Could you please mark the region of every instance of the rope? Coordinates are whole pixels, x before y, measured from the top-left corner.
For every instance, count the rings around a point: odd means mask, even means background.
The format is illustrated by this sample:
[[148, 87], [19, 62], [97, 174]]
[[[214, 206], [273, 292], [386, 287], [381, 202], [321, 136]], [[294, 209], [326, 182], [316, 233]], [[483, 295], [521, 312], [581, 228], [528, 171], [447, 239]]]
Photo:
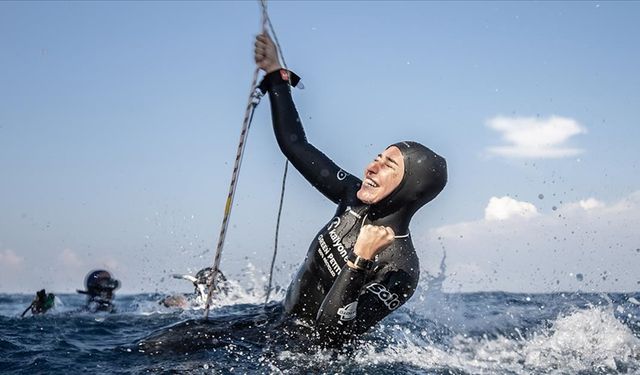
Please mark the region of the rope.
[[279, 206], [276, 225], [274, 245], [274, 250], [272, 259], [270, 267], [268, 286], [267, 286], [265, 299], [264, 306], [268, 303], [271, 291], [272, 280], [274, 267], [277, 255], [279, 229], [283, 203], [285, 190], [287, 173], [289, 164], [287, 159], [285, 165], [284, 172], [282, 182]]
[[[227, 198], [215, 256], [213, 269], [207, 283], [207, 287], [208, 291], [205, 306], [204, 318], [208, 318], [210, 304], [213, 291], [215, 289], [218, 277], [220, 261], [229, 220], [238, 179], [240, 167], [242, 162], [248, 132], [255, 108], [258, 104], [262, 94], [257, 89], [257, 80], [260, 69], [256, 67], [253, 76], [251, 88], [241, 131], [235, 162], [228, 194]], [[262, 14], [262, 32], [266, 32], [267, 17], [265, 0], [261, 0]]]
[[[215, 289], [218, 277], [220, 273], [219, 267], [227, 229], [239, 174], [239, 170], [242, 162], [248, 132], [256, 108], [260, 101], [262, 94], [257, 88], [257, 79], [260, 69], [256, 67], [253, 77], [251, 89], [243, 123], [228, 195], [215, 256], [213, 269], [207, 283], [208, 292], [205, 304], [205, 311], [204, 316], [206, 320], [208, 317], [212, 294]], [[265, 305], [267, 304], [270, 296], [273, 275], [273, 271], [277, 255], [279, 231], [288, 169], [288, 159], [285, 163], [275, 232], [274, 249], [269, 275], [269, 280], [266, 292]], [[281, 47], [274, 28], [268, 15], [267, 9], [266, 0], [260, 0], [262, 12], [262, 33], [266, 33], [266, 26], [268, 25], [274, 40], [278, 52], [278, 56], [281, 58], [284, 69], [288, 70]]]
[[[274, 250], [270, 267], [269, 276], [264, 305], [266, 306], [269, 300], [273, 278], [273, 271], [277, 255], [280, 224], [287, 176], [289, 162], [285, 159], [285, 166], [283, 175], [279, 205], [275, 231], [274, 246]], [[278, 51], [278, 55], [282, 61], [283, 68], [288, 72], [288, 69], [281, 46], [277, 37], [277, 35], [266, 10], [266, 3], [264, 6], [264, 14], [272, 36]], [[290, 75], [288, 74], [289, 86], [291, 88]], [[264, 3], [266, 0], [260, 0]]]

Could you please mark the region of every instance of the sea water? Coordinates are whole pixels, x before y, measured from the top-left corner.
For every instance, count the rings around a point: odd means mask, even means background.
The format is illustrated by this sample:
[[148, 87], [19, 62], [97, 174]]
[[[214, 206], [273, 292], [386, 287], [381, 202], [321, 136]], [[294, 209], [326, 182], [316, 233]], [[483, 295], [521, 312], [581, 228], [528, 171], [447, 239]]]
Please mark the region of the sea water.
[[[115, 374], [165, 373], [222, 374], [614, 374], [640, 374], [640, 293], [611, 294], [581, 293], [519, 294], [496, 292], [474, 293], [443, 293], [423, 285], [408, 303], [394, 312], [346, 350], [314, 348], [294, 342], [270, 342], [269, 338], [257, 340], [250, 331], [231, 336], [206, 349], [156, 352], [145, 350], [139, 343], [184, 321], [199, 322], [204, 312], [198, 307], [185, 309], [167, 308], [158, 303], [164, 296], [157, 294], [116, 295], [117, 312], [112, 314], [78, 312], [85, 299], [81, 295], [63, 294], [57, 296], [55, 309], [44, 315], [19, 317], [34, 296], [19, 294], [0, 294], [0, 374], [71, 374], [82, 373]], [[216, 301], [209, 315], [221, 332], [252, 316], [261, 316], [261, 311], [274, 311], [284, 295], [281, 289], [265, 310], [262, 304], [263, 292], [257, 289], [247, 290], [237, 286], [228, 295]], [[188, 347], [190, 336], [178, 338]]]

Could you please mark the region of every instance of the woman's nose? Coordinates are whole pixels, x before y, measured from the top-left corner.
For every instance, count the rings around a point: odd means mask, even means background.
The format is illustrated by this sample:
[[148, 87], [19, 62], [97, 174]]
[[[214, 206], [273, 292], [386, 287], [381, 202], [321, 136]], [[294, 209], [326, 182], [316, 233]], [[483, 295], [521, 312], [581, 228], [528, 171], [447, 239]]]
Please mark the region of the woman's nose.
[[372, 161], [367, 168], [367, 170], [374, 174], [378, 172], [380, 168], [380, 164], [376, 161]]

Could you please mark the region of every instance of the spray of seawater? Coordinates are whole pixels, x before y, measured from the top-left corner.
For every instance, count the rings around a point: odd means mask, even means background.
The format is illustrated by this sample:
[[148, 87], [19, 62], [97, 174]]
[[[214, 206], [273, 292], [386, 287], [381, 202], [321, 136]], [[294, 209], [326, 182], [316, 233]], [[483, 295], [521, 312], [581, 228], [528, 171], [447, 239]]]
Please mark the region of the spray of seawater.
[[[355, 345], [355, 351], [348, 355], [322, 350], [304, 353], [284, 349], [271, 364], [282, 373], [293, 373], [300, 369], [297, 364], [304, 363], [307, 368], [323, 369], [327, 363], [331, 363], [331, 369], [347, 372], [352, 369], [371, 370], [390, 368], [409, 368], [419, 372], [431, 373], [435, 372], [509, 374], [636, 373], [640, 371], [640, 340], [629, 327], [616, 318], [614, 303], [605, 296], [604, 303], [577, 306], [574, 300], [567, 303], [570, 307], [555, 314], [549, 311], [550, 295], [530, 296], [496, 293], [471, 295], [448, 295], [441, 290], [446, 274], [446, 254], [440, 265], [440, 275], [425, 277], [413, 301], [384, 320], [366, 337]], [[469, 312], [471, 306], [479, 317]], [[561, 294], [552, 298], [563, 299]]]

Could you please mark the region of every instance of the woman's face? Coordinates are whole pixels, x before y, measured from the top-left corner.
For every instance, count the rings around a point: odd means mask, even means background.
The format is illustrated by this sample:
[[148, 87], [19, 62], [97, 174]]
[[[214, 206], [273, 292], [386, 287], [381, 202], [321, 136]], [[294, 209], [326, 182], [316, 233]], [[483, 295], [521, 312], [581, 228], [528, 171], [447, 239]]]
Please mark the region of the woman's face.
[[367, 204], [375, 204], [391, 194], [400, 184], [404, 176], [404, 158], [400, 150], [395, 146], [391, 146], [378, 155], [365, 169], [363, 181], [361, 187], [357, 193], [357, 198]]

